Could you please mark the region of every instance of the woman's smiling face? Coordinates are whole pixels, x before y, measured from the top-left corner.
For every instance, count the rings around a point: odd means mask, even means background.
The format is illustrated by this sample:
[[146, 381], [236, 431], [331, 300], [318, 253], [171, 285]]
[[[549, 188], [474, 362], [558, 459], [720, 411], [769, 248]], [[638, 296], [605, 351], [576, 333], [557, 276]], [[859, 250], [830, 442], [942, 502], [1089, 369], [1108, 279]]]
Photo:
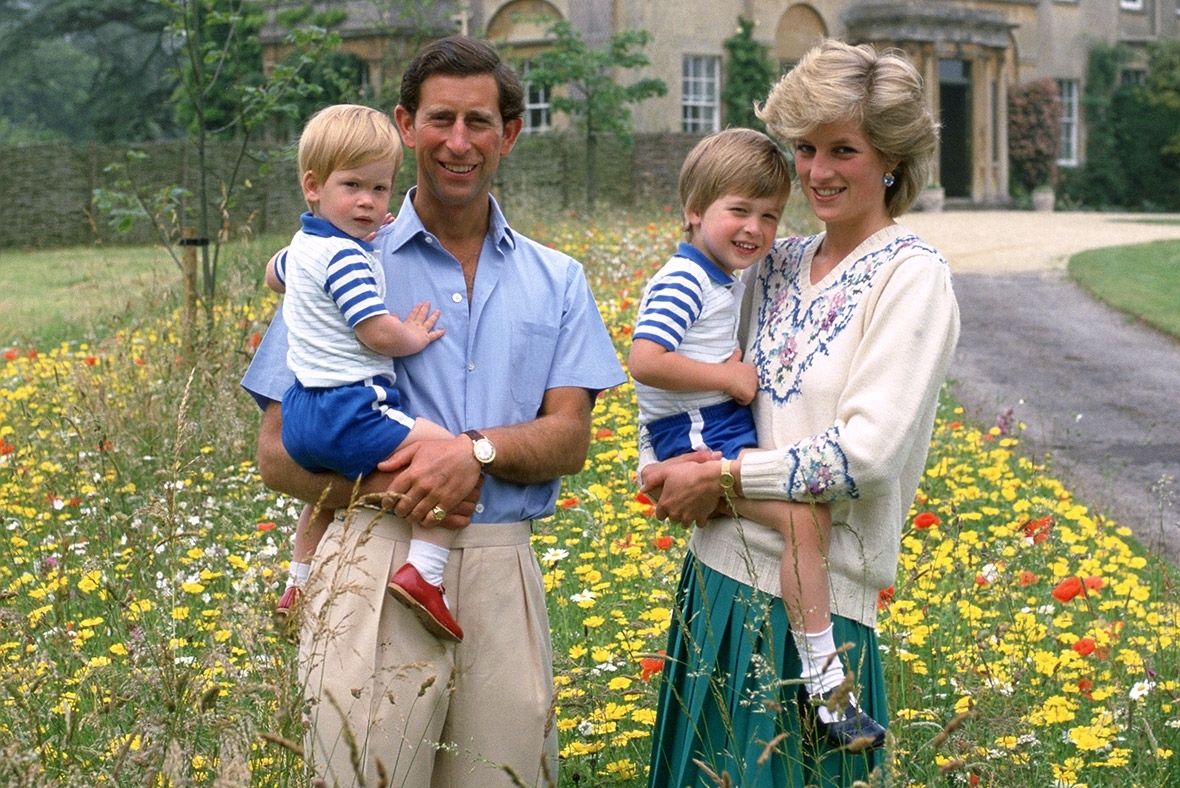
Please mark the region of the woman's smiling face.
[[823, 124], [795, 141], [795, 162], [799, 183], [816, 216], [831, 230], [833, 226], [850, 229], [863, 226], [879, 225], [889, 219], [885, 204], [884, 175], [896, 166], [896, 162], [886, 160], [868, 141], [857, 124], [851, 121]]

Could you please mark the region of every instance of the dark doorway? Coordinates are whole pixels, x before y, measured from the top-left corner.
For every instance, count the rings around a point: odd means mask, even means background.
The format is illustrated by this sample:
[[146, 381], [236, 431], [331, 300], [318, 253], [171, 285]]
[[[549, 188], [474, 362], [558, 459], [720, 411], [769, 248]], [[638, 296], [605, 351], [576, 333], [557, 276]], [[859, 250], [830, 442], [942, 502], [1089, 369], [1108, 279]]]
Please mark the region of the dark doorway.
[[939, 92], [942, 124], [940, 162], [941, 182], [949, 199], [971, 197], [971, 78], [969, 60], [939, 60]]

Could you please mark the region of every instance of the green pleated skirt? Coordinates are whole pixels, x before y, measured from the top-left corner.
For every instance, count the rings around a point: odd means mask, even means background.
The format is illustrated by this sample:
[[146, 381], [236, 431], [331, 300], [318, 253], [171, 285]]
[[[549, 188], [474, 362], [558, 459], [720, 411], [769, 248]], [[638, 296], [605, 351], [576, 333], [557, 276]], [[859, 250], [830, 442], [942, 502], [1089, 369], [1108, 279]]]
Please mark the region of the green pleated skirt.
[[[716, 783], [703, 766], [716, 775], [728, 774], [733, 785], [742, 788], [847, 788], [857, 780], [867, 781], [874, 769], [884, 770], [883, 750], [857, 755], [832, 750], [816, 738], [807, 721], [801, 722], [798, 703], [800, 663], [781, 600], [729, 578], [699, 563], [690, 552], [685, 560], [670, 631], [653, 742], [649, 784], [653, 788], [715, 788]], [[863, 709], [882, 724], [888, 724], [885, 687], [875, 630], [853, 620], [833, 615], [836, 646], [851, 642], [852, 649], [842, 654], [846, 670], [856, 675], [855, 693]]]

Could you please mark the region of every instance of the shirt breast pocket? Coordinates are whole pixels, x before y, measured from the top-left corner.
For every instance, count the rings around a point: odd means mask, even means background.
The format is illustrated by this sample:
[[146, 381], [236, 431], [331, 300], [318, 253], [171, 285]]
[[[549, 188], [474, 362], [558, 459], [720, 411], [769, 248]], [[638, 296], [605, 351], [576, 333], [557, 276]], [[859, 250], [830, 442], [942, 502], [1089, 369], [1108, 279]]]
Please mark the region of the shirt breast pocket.
[[524, 417], [531, 418], [538, 412], [546, 389], [556, 350], [559, 328], [541, 323], [523, 321], [514, 326], [510, 339], [512, 369], [511, 376], [511, 390], [513, 399]]

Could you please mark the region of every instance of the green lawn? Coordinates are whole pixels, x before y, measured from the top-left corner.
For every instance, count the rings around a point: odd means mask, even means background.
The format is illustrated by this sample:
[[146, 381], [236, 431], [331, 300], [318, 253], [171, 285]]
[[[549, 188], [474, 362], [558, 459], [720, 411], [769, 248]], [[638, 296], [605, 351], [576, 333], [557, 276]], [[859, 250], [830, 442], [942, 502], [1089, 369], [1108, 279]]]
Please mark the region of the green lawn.
[[1070, 260], [1068, 270], [1071, 276], [1100, 300], [1165, 332], [1180, 338], [1180, 241], [1161, 241], [1148, 244], [1100, 249], [1081, 253]]
[[[0, 348], [16, 345], [47, 348], [64, 341], [106, 334], [149, 302], [164, 303], [178, 296], [181, 280], [181, 270], [163, 247], [90, 246], [48, 250], [0, 250]], [[245, 244], [235, 243], [223, 246], [219, 270], [256, 270], [260, 279], [268, 255], [289, 239], [275, 236]], [[249, 258], [245, 265], [240, 265], [242, 256]]]

